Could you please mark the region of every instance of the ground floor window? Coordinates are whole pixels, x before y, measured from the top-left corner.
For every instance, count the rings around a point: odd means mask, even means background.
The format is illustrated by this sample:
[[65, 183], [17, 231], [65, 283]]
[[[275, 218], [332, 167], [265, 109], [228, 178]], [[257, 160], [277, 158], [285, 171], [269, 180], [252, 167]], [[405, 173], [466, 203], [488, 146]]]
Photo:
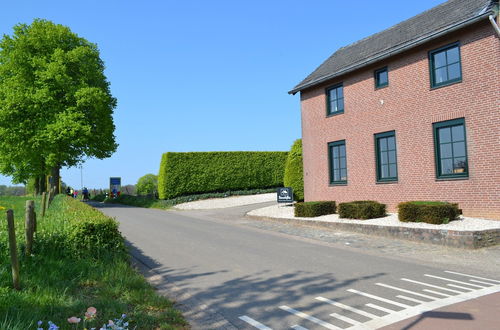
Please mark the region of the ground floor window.
[[389, 132], [375, 134], [376, 169], [377, 173], [376, 172], [377, 181], [382, 182], [397, 181], [398, 177], [397, 170], [396, 140], [394, 130]]
[[330, 180], [331, 184], [347, 184], [347, 172], [346, 153], [345, 140], [338, 141], [332, 142], [328, 144], [329, 158]]
[[436, 174], [437, 178], [445, 178], [468, 177], [468, 166], [466, 142], [466, 135], [464, 118], [440, 122], [433, 124], [435, 146]]

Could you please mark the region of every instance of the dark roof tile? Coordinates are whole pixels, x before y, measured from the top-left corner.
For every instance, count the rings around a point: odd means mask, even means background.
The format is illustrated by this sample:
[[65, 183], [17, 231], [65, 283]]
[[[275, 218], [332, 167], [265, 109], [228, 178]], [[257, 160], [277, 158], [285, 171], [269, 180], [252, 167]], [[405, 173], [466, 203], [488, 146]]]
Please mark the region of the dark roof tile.
[[387, 29], [339, 49], [293, 89], [290, 93], [295, 93], [303, 89], [308, 88], [351, 70], [359, 68], [377, 59], [381, 59], [399, 49], [410, 46], [417, 41], [431, 37], [454, 26], [459, 25], [488, 13], [493, 6], [494, 0], [450, 0], [446, 2]]

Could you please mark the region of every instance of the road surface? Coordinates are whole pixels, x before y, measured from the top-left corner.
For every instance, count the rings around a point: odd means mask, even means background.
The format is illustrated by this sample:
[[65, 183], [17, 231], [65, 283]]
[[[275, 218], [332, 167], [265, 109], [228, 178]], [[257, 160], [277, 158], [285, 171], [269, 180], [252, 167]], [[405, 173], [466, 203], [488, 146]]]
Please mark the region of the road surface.
[[[258, 206], [239, 207], [223, 210], [201, 211], [166, 211], [105, 204], [98, 204], [101, 211], [120, 221], [120, 229], [129, 242], [133, 256], [152, 273], [160, 292], [175, 297], [182, 306], [194, 328], [247, 329], [375, 329], [387, 326], [391, 329], [403, 328], [414, 329], [430, 320], [458, 322], [468, 328], [494, 329], [500, 319], [498, 315], [488, 318], [475, 309], [454, 308], [449, 306], [462, 306], [464, 301], [480, 304], [482, 298], [494, 303], [482, 304], [497, 310], [500, 300], [500, 272], [495, 275], [495, 264], [487, 271], [462, 265], [444, 267], [429, 261], [383, 255], [388, 249], [374, 249], [379, 238], [372, 238], [366, 249], [355, 249], [286, 233], [284, 229], [275, 230], [263, 229], [251, 224], [259, 221], [243, 218], [244, 212]], [[430, 248], [427, 246], [408, 243], [406, 249]], [[442, 247], [431, 247], [439, 254]], [[488, 313], [487, 308], [483, 306], [482, 313]], [[434, 313], [421, 314], [433, 309]], [[459, 249], [451, 253], [460, 254]]]

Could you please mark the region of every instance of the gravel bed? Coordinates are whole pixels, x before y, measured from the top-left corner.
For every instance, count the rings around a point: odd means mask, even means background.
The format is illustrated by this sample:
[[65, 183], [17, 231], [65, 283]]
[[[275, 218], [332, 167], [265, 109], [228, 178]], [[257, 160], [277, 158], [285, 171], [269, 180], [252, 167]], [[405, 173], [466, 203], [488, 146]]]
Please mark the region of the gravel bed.
[[274, 201], [276, 201], [276, 193], [268, 193], [266, 194], [249, 195], [241, 196], [234, 196], [223, 198], [217, 198], [195, 201], [179, 204], [174, 207], [175, 209], [184, 210], [192, 210], [213, 209], [217, 209], [233, 207], [253, 204]]
[[340, 219], [338, 214], [327, 215], [311, 218], [294, 217], [294, 207], [277, 205], [273, 205], [268, 207], [257, 209], [249, 212], [247, 215], [274, 218], [280, 218], [300, 220], [311, 221], [318, 221], [344, 223], [354, 223], [366, 225], [391, 226], [400, 227], [419, 228], [464, 231], [474, 231], [483, 230], [500, 229], [500, 221], [466, 217], [461, 216], [458, 220], [451, 221], [449, 224], [436, 225], [424, 223], [420, 223], [408, 222], [410, 223], [400, 222], [396, 213], [389, 213], [386, 217], [366, 220], [344, 219]]

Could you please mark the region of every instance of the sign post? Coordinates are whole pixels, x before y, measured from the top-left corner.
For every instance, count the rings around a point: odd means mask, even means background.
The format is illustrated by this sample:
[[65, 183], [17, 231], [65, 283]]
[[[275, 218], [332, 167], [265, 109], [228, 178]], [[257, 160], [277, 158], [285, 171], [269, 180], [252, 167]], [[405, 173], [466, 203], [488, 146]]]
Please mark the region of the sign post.
[[293, 202], [293, 189], [290, 187], [283, 187], [277, 189], [277, 202], [280, 203], [285, 203], [292, 204]]
[[121, 185], [121, 177], [110, 177], [110, 194], [111, 198], [115, 198], [120, 195]]

